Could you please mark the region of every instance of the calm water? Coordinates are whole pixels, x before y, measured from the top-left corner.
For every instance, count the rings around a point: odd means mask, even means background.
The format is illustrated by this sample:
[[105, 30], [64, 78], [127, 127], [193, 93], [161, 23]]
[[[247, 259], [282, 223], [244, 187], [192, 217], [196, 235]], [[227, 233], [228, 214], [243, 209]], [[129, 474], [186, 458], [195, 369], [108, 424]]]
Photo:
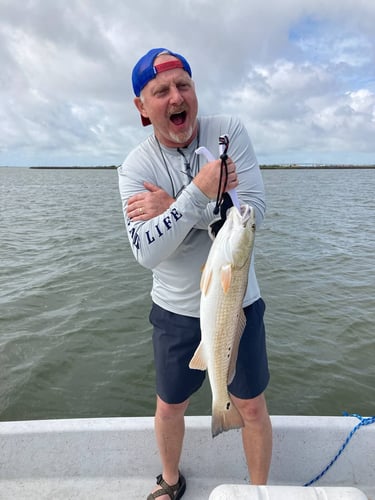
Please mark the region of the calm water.
[[[153, 370], [150, 326], [148, 322], [150, 275], [134, 261], [127, 243], [118, 192], [116, 171], [88, 170], [38, 170], [1, 168], [0, 176], [0, 420], [152, 415], [154, 407]], [[375, 415], [375, 311], [374, 254], [375, 170], [345, 170], [291, 171], [263, 171], [268, 201], [267, 217], [257, 236], [256, 251], [257, 273], [267, 307], [266, 318], [270, 364], [272, 377], [267, 394], [271, 414], [339, 415], [343, 411]], [[189, 414], [210, 414], [210, 390], [207, 384], [192, 400]]]

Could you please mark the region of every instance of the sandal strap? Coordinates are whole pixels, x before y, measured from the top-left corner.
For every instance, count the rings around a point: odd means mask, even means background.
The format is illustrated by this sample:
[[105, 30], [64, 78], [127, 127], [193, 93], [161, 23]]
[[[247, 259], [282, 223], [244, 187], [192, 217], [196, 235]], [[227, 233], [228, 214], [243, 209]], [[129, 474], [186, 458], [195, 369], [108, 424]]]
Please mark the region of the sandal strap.
[[156, 477], [156, 484], [162, 487], [158, 490], [154, 492], [149, 495], [147, 500], [153, 500], [163, 495], [167, 495], [169, 496], [171, 500], [174, 500], [175, 496], [175, 494], [177, 491], [180, 485], [180, 476], [177, 483], [173, 485], [169, 485], [163, 478], [161, 474]]

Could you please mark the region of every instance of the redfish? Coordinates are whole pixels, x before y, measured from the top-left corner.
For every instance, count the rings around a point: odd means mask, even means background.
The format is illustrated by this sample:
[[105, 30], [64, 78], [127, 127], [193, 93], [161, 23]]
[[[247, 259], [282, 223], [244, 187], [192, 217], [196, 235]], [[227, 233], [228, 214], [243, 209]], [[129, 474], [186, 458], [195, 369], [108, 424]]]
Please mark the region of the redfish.
[[229, 208], [226, 220], [213, 242], [201, 278], [201, 294], [200, 311], [201, 341], [194, 355], [189, 364], [190, 368], [208, 371], [209, 379], [212, 393], [212, 424], [211, 428], [213, 437], [224, 431], [235, 428], [243, 427], [244, 423], [238, 411], [232, 402], [228, 390], [228, 386], [234, 378], [239, 345], [246, 322], [243, 306], [243, 299], [247, 288], [249, 269], [253, 250], [255, 235], [255, 218], [254, 209], [248, 205], [242, 205], [240, 211], [235, 207]]

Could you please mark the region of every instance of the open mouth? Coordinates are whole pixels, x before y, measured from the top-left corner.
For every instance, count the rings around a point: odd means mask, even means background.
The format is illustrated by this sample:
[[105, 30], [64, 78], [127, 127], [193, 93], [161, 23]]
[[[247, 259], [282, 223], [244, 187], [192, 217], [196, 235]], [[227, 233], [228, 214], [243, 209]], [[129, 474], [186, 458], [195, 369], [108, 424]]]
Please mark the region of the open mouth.
[[171, 122], [176, 125], [181, 125], [185, 122], [186, 118], [186, 111], [181, 111], [183, 112], [172, 114], [170, 117]]

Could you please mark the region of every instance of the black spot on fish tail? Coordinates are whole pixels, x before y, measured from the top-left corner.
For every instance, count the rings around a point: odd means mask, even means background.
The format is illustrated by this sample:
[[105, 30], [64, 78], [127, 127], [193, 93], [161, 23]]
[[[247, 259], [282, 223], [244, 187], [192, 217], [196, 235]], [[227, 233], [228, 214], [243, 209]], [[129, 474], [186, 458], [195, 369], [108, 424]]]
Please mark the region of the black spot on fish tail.
[[214, 437], [223, 432], [231, 429], [240, 428], [244, 426], [242, 418], [237, 409], [230, 400], [229, 400], [224, 403], [226, 404], [221, 406], [221, 409], [216, 406], [218, 405], [213, 406], [211, 427], [212, 437]]

